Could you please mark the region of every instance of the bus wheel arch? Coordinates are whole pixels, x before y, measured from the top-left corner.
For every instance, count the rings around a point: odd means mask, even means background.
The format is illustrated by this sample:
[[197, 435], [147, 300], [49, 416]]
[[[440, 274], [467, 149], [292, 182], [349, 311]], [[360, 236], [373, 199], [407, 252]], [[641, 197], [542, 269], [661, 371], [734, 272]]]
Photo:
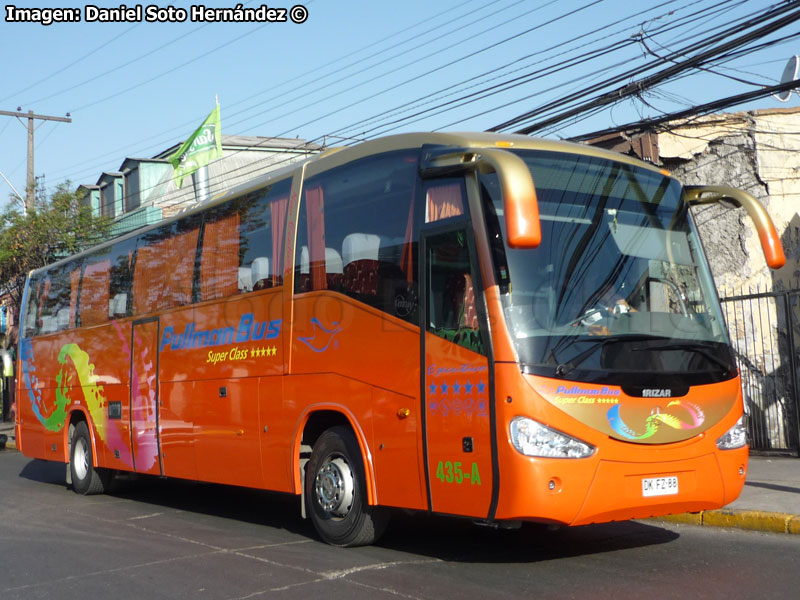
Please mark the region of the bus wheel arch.
[[68, 450], [69, 454], [68, 471], [68, 481], [72, 486], [74, 492], [83, 495], [91, 495], [103, 493], [109, 486], [112, 475], [110, 470], [94, 466], [95, 447], [88, 422], [83, 414], [78, 412], [71, 415], [68, 431]]
[[[87, 415], [80, 409], [70, 411], [66, 419], [67, 425], [64, 429], [63, 434], [65, 436], [64, 445], [64, 462], [66, 462], [68, 467], [67, 471], [69, 474], [69, 464], [71, 460], [72, 452], [72, 442], [77, 424], [82, 421], [87, 422]], [[95, 450], [95, 446], [93, 445], [93, 453]]]
[[303, 493], [305, 482], [305, 468], [313, 448], [320, 436], [327, 430], [337, 426], [349, 429], [356, 440], [365, 471], [367, 500], [370, 505], [377, 504], [377, 498], [371, 454], [363, 432], [355, 425], [356, 419], [340, 406], [331, 407], [317, 405], [308, 408], [299, 420], [299, 426], [295, 438], [294, 453], [294, 473], [299, 475], [295, 487], [296, 493]]
[[321, 538], [327, 543], [338, 546], [359, 546], [373, 543], [381, 536], [389, 519], [385, 509], [370, 505], [367, 500], [367, 481], [363, 453], [352, 428], [344, 425], [335, 425], [326, 429], [314, 439], [313, 448], [304, 472], [304, 508]]

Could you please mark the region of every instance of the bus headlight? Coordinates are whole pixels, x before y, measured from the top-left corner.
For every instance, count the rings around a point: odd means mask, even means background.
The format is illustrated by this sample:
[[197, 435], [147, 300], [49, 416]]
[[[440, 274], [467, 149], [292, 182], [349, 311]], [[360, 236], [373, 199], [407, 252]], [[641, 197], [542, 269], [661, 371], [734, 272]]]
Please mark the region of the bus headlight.
[[740, 418], [735, 425], [716, 441], [717, 447], [722, 450], [741, 448], [747, 444], [747, 431], [742, 418]]
[[513, 445], [519, 452], [527, 456], [531, 456], [555, 458], [583, 458], [591, 456], [595, 451], [595, 447], [568, 435], [550, 428], [527, 417], [515, 417], [510, 423], [510, 434]]

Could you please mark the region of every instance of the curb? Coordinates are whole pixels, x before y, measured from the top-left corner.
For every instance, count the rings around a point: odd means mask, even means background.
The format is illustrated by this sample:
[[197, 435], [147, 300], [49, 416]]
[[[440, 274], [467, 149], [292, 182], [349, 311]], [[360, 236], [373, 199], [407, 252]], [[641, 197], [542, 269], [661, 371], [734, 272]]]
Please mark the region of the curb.
[[754, 510], [743, 510], [722, 509], [702, 511], [697, 513], [688, 513], [659, 517], [652, 520], [683, 524], [704, 526], [733, 528], [774, 533], [793, 534], [800, 534], [800, 515]]

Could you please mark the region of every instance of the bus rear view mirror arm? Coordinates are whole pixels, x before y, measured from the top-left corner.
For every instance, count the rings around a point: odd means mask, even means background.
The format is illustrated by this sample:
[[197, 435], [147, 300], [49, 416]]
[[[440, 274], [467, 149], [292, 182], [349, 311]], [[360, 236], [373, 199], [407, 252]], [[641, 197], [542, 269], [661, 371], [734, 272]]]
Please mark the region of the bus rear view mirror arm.
[[541, 241], [541, 228], [536, 193], [531, 173], [524, 161], [516, 155], [505, 150], [479, 148], [481, 149], [460, 149], [455, 152], [451, 150], [440, 155], [430, 154], [425, 158], [420, 172], [422, 177], [439, 177], [451, 175], [468, 170], [476, 170], [481, 173], [496, 172], [502, 195], [508, 245], [513, 248], [537, 248]]
[[684, 199], [690, 205], [696, 205], [732, 202], [735, 206], [744, 208], [756, 227], [767, 264], [771, 269], [778, 269], [785, 265], [786, 260], [782, 245], [775, 226], [765, 208], [750, 194], [741, 190], [725, 186], [686, 186], [684, 190]]

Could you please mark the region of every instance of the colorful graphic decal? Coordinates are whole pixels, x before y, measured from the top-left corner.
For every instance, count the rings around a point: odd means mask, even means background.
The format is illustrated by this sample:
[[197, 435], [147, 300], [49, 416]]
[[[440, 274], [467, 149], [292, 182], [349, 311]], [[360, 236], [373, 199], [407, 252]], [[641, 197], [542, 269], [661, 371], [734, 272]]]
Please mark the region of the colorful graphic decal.
[[[20, 344], [20, 356], [23, 380], [28, 393], [29, 400], [33, 411], [39, 421], [49, 429], [55, 425], [45, 417], [48, 412], [43, 403], [41, 389], [38, 388], [38, 379], [34, 362], [33, 344], [31, 339], [23, 339]], [[55, 424], [56, 429], [50, 429], [56, 431], [61, 428]], [[49, 428], [46, 422], [51, 422]]]
[[488, 417], [487, 396], [487, 385], [482, 375], [487, 374], [487, 367], [464, 364], [458, 367], [441, 368], [432, 363], [426, 370], [429, 382], [426, 387], [428, 399], [428, 407], [431, 413], [440, 413], [443, 417], [452, 413], [456, 415], [465, 414], [469, 416]]
[[[21, 355], [24, 383], [32, 409], [38, 420], [48, 431], [57, 432], [62, 431], [67, 421], [70, 405], [81, 405], [88, 410], [95, 430], [100, 441], [113, 451], [122, 464], [133, 467], [133, 460], [128, 443], [129, 435], [121, 420], [109, 420], [107, 412], [107, 402], [103, 386], [98, 384], [98, 378], [94, 373], [95, 367], [88, 354], [75, 343], [67, 343], [61, 347], [57, 359], [61, 367], [57, 375], [52, 406], [48, 406], [43, 396], [43, 390], [39, 388], [32, 339], [24, 339], [21, 343]], [[142, 373], [133, 372], [131, 382], [134, 400], [139, 398], [139, 389], [143, 382], [155, 379], [154, 360], [144, 361], [148, 368]], [[130, 362], [130, 349], [124, 334], [115, 321], [115, 325], [122, 347], [122, 360]], [[142, 457], [144, 463], [157, 454], [150, 452], [151, 457]], [[155, 432], [154, 426], [151, 433], [154, 440]]]
[[621, 418], [619, 405], [613, 406], [607, 413], [607, 418], [613, 430], [620, 435], [631, 440], [641, 440], [646, 439], [654, 435], [662, 424], [675, 429], [691, 430], [699, 427], [705, 422], [705, 415], [700, 407], [692, 403], [679, 400], [675, 400], [668, 403], [666, 408], [675, 407], [682, 407], [684, 413], [688, 415], [690, 421], [684, 421], [677, 415], [667, 412], [661, 412], [661, 407], [654, 407], [645, 422], [645, 428], [643, 433], [638, 433], [628, 426]]
[[741, 402], [738, 381], [734, 380], [693, 388], [658, 387], [654, 387], [636, 388], [633, 396], [621, 387], [613, 385], [571, 382], [529, 375], [525, 378], [537, 394], [555, 407], [590, 427], [619, 440], [648, 444], [671, 443], [689, 439], [712, 427], [728, 414], [737, 402]]
[[[66, 417], [66, 407], [74, 401], [70, 396], [78, 385], [82, 391], [82, 399], [90, 413], [98, 434], [102, 440], [106, 442], [107, 419], [104, 413], [106, 403], [103, 394], [103, 387], [96, 384], [97, 378], [94, 374], [95, 365], [89, 362], [89, 355], [76, 344], [70, 343], [64, 345], [59, 352], [58, 361], [62, 366], [56, 378], [56, 408], [51, 415], [51, 419], [58, 414], [60, 420], [55, 428], [48, 427], [46, 421], [44, 425], [54, 432], [63, 428]], [[77, 374], [77, 383], [74, 379]]]
[[101, 439], [106, 440], [106, 422], [103, 411], [105, 400], [102, 393], [103, 387], [96, 384], [97, 379], [94, 375], [94, 364], [90, 363], [88, 355], [75, 344], [65, 344], [59, 352], [58, 361], [62, 366], [57, 374], [54, 407], [47, 407], [42, 396], [42, 390], [38, 388], [38, 378], [35, 373], [33, 346], [31, 339], [24, 339], [22, 343], [22, 368], [25, 384], [34, 414], [46, 429], [53, 432], [59, 431], [64, 427], [67, 416], [67, 407], [76, 400], [70, 396], [74, 388], [79, 386], [82, 390], [82, 400], [92, 416]]
[[315, 317], [311, 317], [311, 323], [313, 332], [311, 336], [297, 338], [315, 352], [320, 353], [327, 351], [331, 346], [336, 347], [338, 343], [334, 343], [335, 336], [343, 330], [335, 320], [328, 329]]

